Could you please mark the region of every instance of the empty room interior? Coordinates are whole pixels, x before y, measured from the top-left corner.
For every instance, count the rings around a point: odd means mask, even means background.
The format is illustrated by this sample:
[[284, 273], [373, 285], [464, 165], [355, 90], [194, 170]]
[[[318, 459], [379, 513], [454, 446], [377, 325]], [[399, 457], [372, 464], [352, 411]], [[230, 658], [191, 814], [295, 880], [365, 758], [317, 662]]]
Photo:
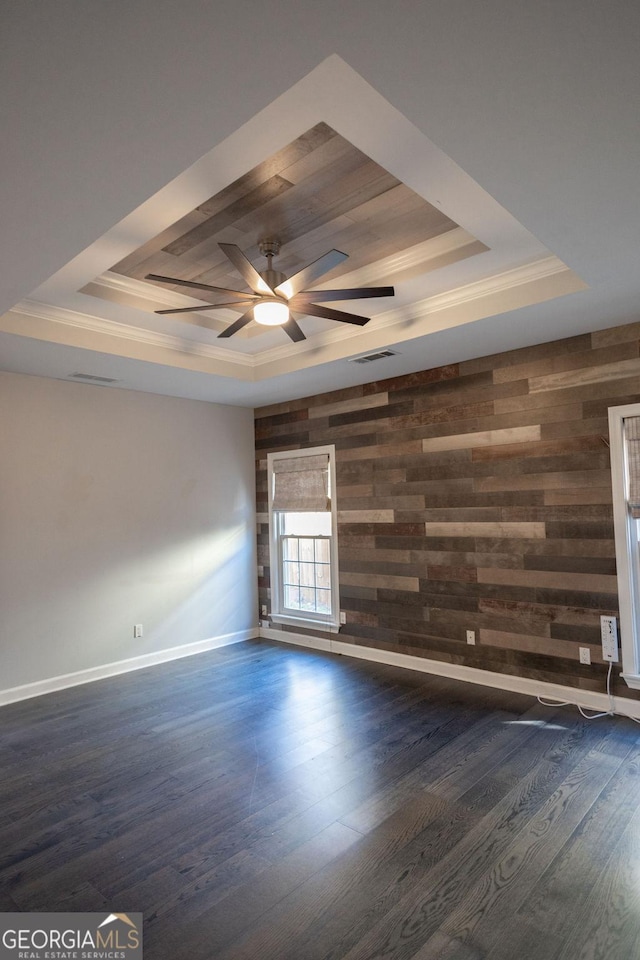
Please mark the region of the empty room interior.
[[[8, 4], [2, 30], [3, 149], [0, 161], [0, 855], [0, 956], [45, 958], [29, 917], [89, 914], [138, 931], [146, 960], [629, 960], [640, 956], [640, 132], [640, 7], [625, 0], [601, 4], [449, 1], [244, 4], [36, 1]], [[20, 915], [23, 954], [11, 942]]]

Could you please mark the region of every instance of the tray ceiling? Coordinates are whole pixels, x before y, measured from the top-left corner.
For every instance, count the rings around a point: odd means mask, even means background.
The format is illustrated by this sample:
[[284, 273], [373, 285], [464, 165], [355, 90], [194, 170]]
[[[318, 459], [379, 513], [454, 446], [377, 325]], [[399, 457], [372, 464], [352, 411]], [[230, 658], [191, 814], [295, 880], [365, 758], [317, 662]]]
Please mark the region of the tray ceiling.
[[[246, 289], [246, 285], [219, 248], [219, 243], [236, 243], [259, 270], [267, 265], [260, 251], [260, 240], [273, 237], [283, 245], [273, 265], [289, 277], [333, 247], [347, 254], [349, 259], [332, 270], [317, 287], [334, 286], [339, 277], [380, 264], [372, 270], [378, 284], [392, 283], [397, 273], [420, 273], [486, 251], [486, 246], [460, 230], [459, 225], [363, 153], [325, 123], [321, 122], [210, 198], [117, 263], [110, 270], [83, 288], [84, 293], [153, 311], [155, 303], [189, 306], [199, 299], [215, 305], [216, 297], [195, 291], [186, 297], [184, 287], [145, 280], [147, 274], [157, 274], [229, 288]], [[181, 323], [219, 332], [244, 311], [231, 308], [173, 317], [177, 334]], [[282, 342], [282, 333], [253, 324], [238, 335], [246, 339], [262, 338], [251, 346], [254, 353], [273, 343]], [[306, 318], [304, 326], [314, 332], [336, 328], [330, 321]], [[397, 269], [397, 256], [417, 247], [412, 268]], [[373, 305], [352, 303], [348, 309], [366, 313]], [[427, 244], [457, 229], [459, 233], [439, 244]], [[237, 344], [219, 344], [234, 351]], [[218, 303], [229, 299], [217, 296]], [[382, 306], [373, 304], [374, 312]]]
[[[392, 346], [394, 367], [375, 371], [381, 378], [438, 362], [428, 346], [436, 334], [584, 288], [585, 284], [340, 59], [334, 56], [100, 238], [2, 319], [4, 331], [49, 347], [49, 368], [65, 378], [77, 372], [112, 377], [122, 386], [234, 403], [259, 403], [331, 388], [367, 375], [343, 368], [347, 359]], [[273, 266], [290, 275], [335, 246], [350, 257], [313, 288], [393, 283], [397, 295], [391, 300], [351, 301], [348, 309], [373, 318], [364, 329], [304, 316], [300, 321], [308, 340], [292, 345], [281, 330], [251, 325], [232, 340], [219, 340], [216, 335], [240, 314], [230, 308], [159, 317], [154, 310], [208, 303], [206, 293], [186, 296], [184, 290], [144, 279], [149, 272], [244, 290], [244, 284], [217, 246], [219, 242], [236, 243], [259, 270], [265, 265], [258, 243], [266, 237], [279, 239], [283, 249]]]

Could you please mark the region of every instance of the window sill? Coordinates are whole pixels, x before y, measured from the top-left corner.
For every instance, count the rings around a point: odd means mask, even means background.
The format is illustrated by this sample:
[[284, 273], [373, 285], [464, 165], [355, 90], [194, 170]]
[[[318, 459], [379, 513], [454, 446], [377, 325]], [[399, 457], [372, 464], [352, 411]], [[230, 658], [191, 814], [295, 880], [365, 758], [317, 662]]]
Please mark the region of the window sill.
[[291, 626], [297, 626], [309, 628], [314, 628], [328, 632], [337, 634], [340, 629], [340, 624], [333, 621], [324, 620], [308, 617], [298, 617], [280, 614], [272, 614], [270, 619], [274, 623], [278, 623]]
[[636, 690], [640, 690], [640, 676], [638, 675], [624, 672], [620, 675], [624, 680], [629, 688]]

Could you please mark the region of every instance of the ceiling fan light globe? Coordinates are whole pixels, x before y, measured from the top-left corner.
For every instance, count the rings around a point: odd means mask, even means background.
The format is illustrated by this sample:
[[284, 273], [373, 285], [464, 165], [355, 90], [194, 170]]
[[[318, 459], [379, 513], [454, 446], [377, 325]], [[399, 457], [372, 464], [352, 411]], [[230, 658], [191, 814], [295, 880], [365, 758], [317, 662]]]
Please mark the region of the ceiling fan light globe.
[[289, 309], [286, 303], [279, 300], [264, 300], [254, 306], [253, 311], [255, 321], [261, 325], [270, 326], [281, 326], [289, 321]]

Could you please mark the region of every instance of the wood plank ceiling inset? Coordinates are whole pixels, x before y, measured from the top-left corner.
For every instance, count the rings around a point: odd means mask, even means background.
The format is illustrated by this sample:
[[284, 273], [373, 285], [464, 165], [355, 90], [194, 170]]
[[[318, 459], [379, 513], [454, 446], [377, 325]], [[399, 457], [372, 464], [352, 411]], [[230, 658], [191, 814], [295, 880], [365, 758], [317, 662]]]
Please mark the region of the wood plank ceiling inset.
[[[455, 229], [458, 225], [394, 177], [322, 122], [250, 171], [111, 268], [114, 272], [140, 281], [150, 272], [244, 290], [245, 286], [218, 247], [219, 242], [236, 243], [259, 270], [266, 265], [259, 249], [259, 240], [272, 236], [284, 246], [274, 265], [289, 276], [333, 247], [346, 252], [350, 258], [332, 272], [332, 279]], [[198, 298], [209, 300], [205, 291]], [[177, 292], [184, 293], [184, 288], [174, 287]]]

